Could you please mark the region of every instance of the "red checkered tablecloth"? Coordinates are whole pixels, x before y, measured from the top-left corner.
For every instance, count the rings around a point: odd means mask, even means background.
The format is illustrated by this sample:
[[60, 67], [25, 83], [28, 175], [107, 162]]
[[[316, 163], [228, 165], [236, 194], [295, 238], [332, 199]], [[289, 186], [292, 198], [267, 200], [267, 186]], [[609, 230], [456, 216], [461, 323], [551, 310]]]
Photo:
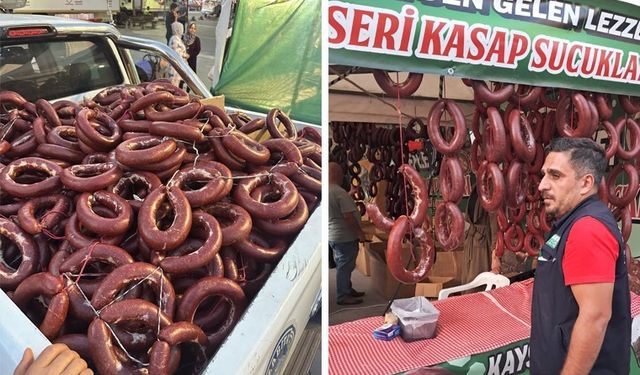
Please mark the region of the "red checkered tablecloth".
[[[392, 374], [488, 351], [528, 338], [530, 334], [530, 311], [533, 280], [531, 279], [487, 292], [475, 293], [433, 302], [440, 313], [436, 338], [408, 343], [399, 338], [389, 341], [374, 340], [371, 333], [384, 322], [382, 317], [372, 317], [329, 327], [329, 375], [362, 375]], [[632, 316], [640, 315], [640, 297], [632, 294]]]

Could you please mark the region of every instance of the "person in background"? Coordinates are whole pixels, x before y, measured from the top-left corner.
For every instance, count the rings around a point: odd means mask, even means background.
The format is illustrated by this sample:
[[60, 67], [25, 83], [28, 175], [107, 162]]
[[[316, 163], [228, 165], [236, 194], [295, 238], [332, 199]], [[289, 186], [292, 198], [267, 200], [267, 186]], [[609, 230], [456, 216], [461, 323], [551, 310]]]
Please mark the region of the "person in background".
[[170, 38], [172, 37], [173, 33], [172, 24], [177, 21], [178, 17], [178, 4], [174, 2], [170, 6], [169, 10], [166, 15], [165, 17], [166, 35], [167, 43], [169, 46]]
[[20, 362], [14, 370], [13, 375], [93, 375], [93, 371], [89, 369], [86, 362], [74, 351], [70, 349], [65, 344], [53, 344], [45, 348], [35, 360], [31, 348], [26, 349]]
[[196, 34], [197, 30], [197, 26], [195, 22], [190, 22], [187, 31], [183, 36], [183, 40], [187, 50], [188, 57], [187, 61], [192, 70], [197, 74], [197, 57], [201, 51], [201, 47], [200, 38]]
[[360, 216], [352, 198], [341, 186], [344, 176], [344, 171], [338, 163], [332, 162], [329, 165], [329, 214], [328, 233], [329, 245], [333, 251], [333, 255], [336, 265], [337, 303], [341, 305], [353, 305], [362, 303], [364, 294], [353, 289], [351, 282], [351, 274], [354, 269], [359, 247], [359, 242], [365, 241], [364, 234], [360, 226]]
[[[179, 22], [174, 22], [172, 25], [173, 35], [170, 39], [169, 46], [175, 51], [183, 58], [186, 60], [189, 56], [187, 52], [186, 47], [182, 40], [183, 32], [184, 32], [183, 25]], [[181, 86], [181, 78], [172, 66], [168, 73], [168, 77], [173, 85], [177, 86]]]
[[629, 374], [631, 331], [630, 296], [625, 246], [616, 220], [606, 204], [601, 201], [597, 193], [599, 184], [606, 170], [607, 160], [601, 146], [588, 138], [556, 138], [546, 147], [548, 153], [541, 171], [543, 176], [539, 185], [546, 213], [553, 219], [552, 228], [539, 253], [533, 289], [531, 321], [530, 362], [532, 374]]

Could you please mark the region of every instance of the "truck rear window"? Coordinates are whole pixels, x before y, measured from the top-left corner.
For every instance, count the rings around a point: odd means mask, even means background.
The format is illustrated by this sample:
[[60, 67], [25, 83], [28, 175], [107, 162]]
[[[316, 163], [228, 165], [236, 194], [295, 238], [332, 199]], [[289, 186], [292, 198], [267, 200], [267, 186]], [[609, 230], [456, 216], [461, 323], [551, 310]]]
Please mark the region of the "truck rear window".
[[84, 40], [60, 40], [32, 41], [14, 44], [1, 44], [0, 49], [0, 89], [16, 91], [30, 101], [34, 101], [40, 98], [51, 100], [86, 92], [104, 87], [123, 83], [123, 77], [113, 56], [109, 53], [110, 49], [103, 40]]

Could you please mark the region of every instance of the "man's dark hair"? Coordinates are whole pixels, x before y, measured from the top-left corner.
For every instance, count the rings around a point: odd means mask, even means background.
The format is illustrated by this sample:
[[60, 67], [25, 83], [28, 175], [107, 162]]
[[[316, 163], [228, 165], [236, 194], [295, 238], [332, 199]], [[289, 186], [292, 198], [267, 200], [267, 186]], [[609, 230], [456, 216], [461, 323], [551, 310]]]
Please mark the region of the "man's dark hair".
[[587, 174], [592, 174], [594, 177], [594, 182], [597, 187], [605, 173], [608, 164], [603, 147], [594, 141], [588, 138], [563, 138], [552, 139], [551, 143], [546, 147], [545, 151], [550, 152], [570, 152], [570, 161], [579, 178]]
[[170, 6], [170, 10], [172, 11], [180, 6], [178, 4], [174, 2], [174, 4], [173, 2]]

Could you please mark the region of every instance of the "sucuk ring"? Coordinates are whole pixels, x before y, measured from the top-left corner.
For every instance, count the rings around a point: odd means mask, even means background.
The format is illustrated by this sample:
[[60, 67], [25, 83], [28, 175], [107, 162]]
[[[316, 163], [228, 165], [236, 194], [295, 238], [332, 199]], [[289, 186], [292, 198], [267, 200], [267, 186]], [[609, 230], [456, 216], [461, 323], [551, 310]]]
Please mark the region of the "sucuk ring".
[[439, 187], [444, 201], [450, 201], [456, 203], [462, 198], [464, 191], [464, 179], [462, 167], [458, 158], [454, 156], [445, 156], [441, 164], [439, 178]]
[[65, 147], [72, 150], [79, 150], [79, 146], [78, 141], [76, 135], [76, 130], [74, 126], [62, 126], [51, 129], [46, 135], [46, 142], [52, 144]]
[[265, 146], [257, 142], [250, 137], [239, 131], [231, 131], [222, 138], [222, 143], [228, 150], [232, 154], [252, 164], [259, 165], [266, 164], [271, 155], [269, 149]]
[[175, 141], [170, 139], [163, 140], [154, 136], [148, 136], [146, 137], [139, 137], [124, 141], [117, 146], [115, 155], [118, 162], [129, 167], [138, 167], [147, 165], [157, 163], [169, 157], [175, 152], [177, 145]]
[[464, 229], [464, 218], [458, 206], [452, 202], [441, 202], [436, 208], [434, 226], [435, 237], [445, 250], [451, 250], [457, 248], [461, 241]]
[[[226, 180], [231, 177], [231, 171], [222, 164], [214, 161], [209, 163], [201, 163], [195, 167], [187, 167], [179, 170], [168, 185], [168, 187], [176, 187], [182, 190], [192, 208], [200, 207], [209, 204], [213, 203], [228, 195], [231, 190]], [[190, 189], [189, 184], [196, 183], [205, 185], [198, 188]]]
[[515, 207], [511, 207], [507, 206], [505, 212], [506, 210], [506, 215], [509, 223], [518, 223], [524, 219], [527, 211], [527, 207], [525, 202], [524, 202], [519, 205]]
[[[157, 251], [164, 251], [173, 249], [182, 243], [188, 236], [192, 223], [192, 210], [186, 197], [182, 191], [175, 187], [170, 187], [160, 186], [149, 194], [143, 203], [138, 214], [138, 232], [142, 240], [150, 247]], [[168, 228], [164, 230], [158, 227], [157, 214], [161, 204], [166, 199], [168, 199], [173, 209], [174, 215], [173, 221]]]
[[523, 85], [519, 84], [509, 99], [509, 101], [515, 105], [526, 107], [531, 107], [531, 105], [536, 103], [541, 95], [543, 94], [544, 88], [536, 86]]
[[210, 140], [216, 159], [227, 166], [231, 170], [235, 171], [239, 171], [244, 170], [246, 165], [246, 161], [239, 158], [229, 152], [224, 146], [221, 138], [225, 136], [226, 132], [223, 129], [215, 128], [208, 134], [211, 136]]
[[129, 108], [129, 111], [133, 113], [144, 110], [147, 107], [159, 104], [172, 104], [175, 98], [175, 97], [172, 93], [165, 91], [156, 91], [143, 96], [133, 102]]
[[6, 90], [2, 90], [0, 93], [0, 113], [6, 113], [6, 109], [5, 105], [9, 104], [13, 106], [18, 109], [23, 109], [28, 102], [25, 98], [18, 93], [13, 91]]
[[523, 116], [518, 109], [514, 109], [509, 114], [508, 121], [510, 129], [509, 133], [514, 152], [523, 162], [528, 163], [532, 162], [535, 158], [536, 150], [536, 144], [534, 135], [532, 131], [531, 126], [527, 118]]
[[184, 90], [174, 85], [169, 82], [162, 82], [157, 80], [150, 83], [144, 88], [145, 95], [160, 91], [165, 91], [170, 93], [174, 96], [173, 105], [186, 105], [190, 100], [189, 94]]
[[640, 154], [640, 127], [637, 122], [630, 118], [621, 117], [614, 126], [618, 137], [626, 134], [626, 131], [629, 131], [629, 149], [625, 150], [623, 147], [623, 142], [618, 142], [618, 147], [616, 152], [616, 156], [624, 160], [635, 160]]
[[215, 296], [220, 296], [226, 299], [229, 304], [229, 313], [226, 320], [222, 324], [215, 332], [207, 332], [210, 347], [214, 347], [221, 343], [239, 319], [246, 306], [246, 297], [241, 287], [236, 283], [230, 280], [223, 278], [210, 276], [202, 279], [197, 282], [183, 294], [177, 313], [176, 320], [181, 321], [193, 322], [197, 309], [208, 297]]
[[233, 248], [245, 256], [264, 262], [270, 262], [275, 260], [282, 256], [287, 249], [288, 244], [286, 240], [279, 237], [267, 239], [265, 234], [255, 228], [254, 227], [247, 238], [236, 242], [233, 244]]
[[[538, 233], [531, 232], [527, 232], [524, 238], [524, 248], [527, 254], [532, 257], [538, 257], [541, 246], [544, 244], [544, 238], [542, 234]], [[536, 245], [533, 245], [532, 241], [535, 241]]]
[[[285, 176], [276, 172], [272, 174], [243, 179], [239, 182], [233, 194], [233, 199], [256, 218], [267, 219], [276, 219], [284, 217], [291, 213], [297, 205], [298, 194], [294, 184]], [[258, 202], [250, 196], [251, 191], [257, 187], [266, 184], [272, 184], [275, 190], [281, 194], [280, 199], [274, 202]]]
[[[287, 115], [278, 108], [273, 108], [275, 109], [270, 110], [266, 118], [266, 123], [268, 131], [272, 138], [286, 138], [291, 140], [296, 139], [297, 135], [295, 128], [292, 122]], [[276, 120], [279, 120], [281, 124], [285, 127], [286, 135], [282, 134], [279, 129]]]
[[65, 225], [65, 237], [71, 244], [75, 248], [80, 248], [88, 246], [95, 242], [99, 241], [99, 242], [113, 245], [118, 244], [123, 240], [124, 236], [120, 235], [108, 237], [104, 236], [99, 236], [94, 233], [88, 234], [82, 229], [84, 229], [75, 212], [68, 220]]
[[435, 246], [431, 239], [428, 235], [420, 236], [420, 252], [416, 267], [410, 271], [406, 268], [406, 264], [402, 257], [403, 247], [403, 238], [408, 232], [412, 231], [410, 218], [402, 214], [395, 222], [392, 228], [387, 241], [386, 252], [386, 259], [389, 270], [395, 279], [405, 284], [414, 284], [424, 279], [434, 263], [435, 253]]
[[272, 154], [276, 152], [280, 152], [285, 160], [292, 162], [299, 166], [303, 165], [303, 156], [300, 150], [295, 143], [288, 139], [282, 138], [273, 138], [261, 142], [261, 144], [267, 148]]
[[[115, 120], [104, 113], [100, 112], [96, 112], [87, 108], [83, 108], [76, 117], [76, 126], [77, 136], [89, 146], [98, 151], [109, 151], [115, 147], [120, 140], [122, 133]], [[109, 135], [105, 135], [97, 131], [96, 128], [101, 126], [107, 129], [112, 133]], [[98, 124], [93, 122], [98, 120]]]
[[191, 227], [191, 231], [192, 237], [204, 240], [202, 246], [196, 250], [190, 253], [178, 256], [168, 256], [160, 260], [160, 266], [167, 272], [173, 274], [179, 274], [189, 272], [198, 268], [203, 267], [213, 261], [221, 246], [223, 235], [219, 223], [214, 217], [207, 213], [202, 211], [197, 211], [193, 213], [193, 223]]
[[378, 85], [386, 94], [394, 97], [398, 96], [403, 97], [409, 96], [416, 92], [420, 86], [424, 75], [420, 73], [409, 73], [408, 77], [402, 82], [393, 82], [387, 71], [375, 69], [373, 73], [374, 78]]
[[[160, 176], [163, 172], [167, 172], [169, 170], [177, 170], [181, 166], [184, 159], [187, 153], [186, 149], [182, 146], [178, 146], [174, 152], [168, 157], [156, 163], [149, 164], [142, 166], [136, 167], [138, 169], [150, 172], [155, 172], [159, 178], [164, 179]], [[172, 172], [170, 175], [174, 174]]]
[[[17, 269], [8, 267], [3, 259], [0, 263], [0, 287], [11, 290], [18, 286], [21, 282], [36, 271], [36, 267], [39, 262], [39, 254], [36, 244], [31, 237], [9, 219], [0, 218], [0, 234], [16, 245], [21, 254], [22, 260]], [[5, 249], [0, 249], [0, 255], [4, 254]]]
[[253, 221], [250, 215], [245, 209], [238, 205], [227, 202], [217, 202], [217, 203], [203, 207], [204, 211], [212, 215], [217, 219], [221, 226], [222, 236], [222, 246], [229, 246], [241, 240], [247, 239], [253, 226]]
[[105, 277], [94, 294], [91, 300], [91, 304], [96, 310], [100, 310], [112, 302], [117, 296], [120, 291], [132, 282], [138, 282], [144, 279], [150, 283], [157, 297], [162, 299], [162, 312], [166, 314], [169, 318], [173, 317], [175, 309], [175, 293], [172, 285], [167, 276], [163, 274], [161, 270], [150, 264], [142, 262], [136, 262], [123, 265], [115, 269]]
[[238, 129], [240, 131], [245, 134], [250, 134], [259, 130], [266, 128], [266, 120], [262, 118], [257, 118], [248, 122], [244, 125]]
[[64, 169], [60, 175], [60, 179], [65, 186], [77, 192], [92, 192], [107, 188], [109, 185], [113, 184], [121, 178], [123, 173], [119, 166], [116, 163], [108, 162], [97, 164], [77, 164]]
[[31, 129], [19, 136], [14, 139], [10, 142], [10, 149], [4, 154], [8, 157], [15, 159], [21, 158], [26, 156], [34, 152], [38, 144], [34, 135], [33, 129]]
[[[11, 162], [0, 171], [0, 188], [7, 193], [13, 196], [21, 198], [30, 198], [53, 193], [62, 186], [60, 179], [62, 168], [53, 162], [41, 158], [33, 157], [26, 157]], [[41, 181], [30, 184], [25, 184], [16, 182], [16, 178], [22, 173], [31, 170], [45, 173], [50, 176]]]
[[[103, 191], [96, 191], [93, 193], [86, 192], [80, 195], [76, 203], [76, 212], [80, 221], [84, 227], [97, 234], [104, 236], [115, 236], [123, 234], [127, 231], [132, 221], [132, 209], [127, 201], [114, 193]], [[93, 207], [99, 204], [115, 214], [115, 217], [111, 218], [101, 216], [94, 212]]]
[[30, 276], [20, 283], [16, 289], [12, 297], [13, 302], [24, 311], [30, 300], [37, 296], [43, 296], [51, 297], [44, 320], [40, 323], [38, 328], [48, 339], [52, 340], [58, 335], [67, 315], [69, 306], [69, 298], [65, 288], [64, 280], [62, 276], [55, 276], [47, 272], [41, 272]]
[[627, 113], [631, 115], [635, 115], [636, 113], [640, 112], [640, 97], [633, 97], [626, 95], [618, 95], [618, 100], [623, 110]]
[[482, 149], [486, 160], [490, 162], [499, 163], [503, 161], [507, 158], [507, 133], [499, 110], [494, 107], [489, 107], [487, 110], [487, 120], [485, 123], [485, 129], [483, 135], [483, 145]]
[[502, 204], [505, 198], [505, 190], [506, 190], [504, 178], [497, 164], [493, 163], [482, 163], [479, 169], [477, 184], [478, 194], [481, 203], [484, 209], [490, 212], [497, 210]]
[[[60, 194], [53, 194], [48, 196], [36, 197], [31, 199], [22, 206], [18, 211], [18, 222], [21, 228], [31, 235], [41, 233], [43, 229], [50, 230], [55, 226], [60, 223], [61, 219], [66, 216], [69, 210], [71, 202], [69, 198]], [[36, 217], [36, 212], [47, 209], [40, 219]]]
[[[458, 105], [453, 100], [438, 100], [432, 107], [428, 116], [428, 124], [427, 128], [430, 140], [437, 151], [443, 154], [448, 155], [458, 152], [463, 146], [466, 136], [466, 125], [464, 115]], [[449, 113], [453, 120], [454, 128], [454, 133], [450, 141], [445, 140], [440, 133], [440, 118], [445, 110]]]
[[507, 192], [506, 197], [508, 206], [513, 207], [518, 207], [524, 202], [527, 194], [528, 178], [528, 173], [523, 163], [517, 160], [512, 160], [507, 171], [506, 184]]
[[[223, 128], [232, 127], [233, 121], [227, 114], [224, 109], [218, 107], [213, 105], [204, 105], [201, 111], [203, 113], [207, 111], [211, 112], [212, 117], [209, 117], [209, 120], [214, 122], [214, 128], [218, 127]], [[218, 125], [215, 124], [217, 118]]]
[[39, 99], [35, 102], [36, 110], [37, 114], [45, 118], [48, 123], [52, 128], [62, 126], [60, 119], [56, 111], [49, 101], [43, 99]]
[[511, 251], [514, 252], [522, 251], [524, 243], [525, 236], [524, 232], [518, 223], [513, 223], [507, 230], [504, 235], [505, 245], [506, 248]]
[[[581, 137], [590, 137], [590, 131], [592, 130], [591, 115], [591, 111], [587, 102], [587, 100], [581, 93], [574, 93], [574, 94], [566, 96], [560, 99], [555, 117], [556, 121], [556, 128], [559, 134], [564, 137], [572, 137], [576, 138]], [[578, 122], [575, 128], [569, 123], [571, 116], [572, 108], [571, 103], [578, 114]]]
[[109, 187], [108, 191], [114, 193], [127, 200], [134, 211], [138, 211], [144, 199], [152, 191], [161, 185], [161, 180], [154, 174], [149, 172], [139, 171], [137, 172], [127, 172], [114, 184]]
[[514, 93], [515, 89], [513, 84], [503, 84], [500, 88], [493, 91], [489, 89], [484, 81], [474, 80], [472, 82], [472, 87], [474, 91], [474, 96], [483, 102], [488, 104], [490, 106], [498, 106], [507, 101]]
[[[136, 373], [138, 366], [126, 356], [118, 346], [112, 343], [112, 335], [107, 324], [116, 324], [120, 322], [132, 322], [132, 325], [146, 327], [150, 330], [163, 329], [171, 324], [172, 320], [156, 306], [150, 302], [139, 299], [130, 299], [116, 302], [104, 308], [99, 317], [93, 320], [88, 329], [88, 336], [90, 352], [98, 371], [102, 374]], [[172, 360], [173, 364], [170, 368], [178, 365]]]
[[150, 374], [171, 374], [176, 370], [172, 368], [170, 359], [172, 350], [176, 350], [178, 345], [184, 343], [195, 343], [202, 349], [206, 346], [208, 341], [207, 337], [200, 327], [192, 323], [186, 322], [177, 322], [171, 324], [160, 331], [158, 339], [153, 345], [149, 353], [149, 367], [148, 369]]
[[619, 146], [619, 135], [617, 131], [615, 126], [607, 120], [605, 120], [600, 122], [600, 123], [607, 133], [608, 144], [605, 150], [605, 158], [608, 160], [612, 158], [618, 152]]
[[[608, 194], [608, 198], [610, 203], [618, 207], [625, 207], [634, 199], [638, 191], [639, 183], [638, 171], [634, 165], [629, 163], [616, 165], [607, 178]], [[616, 194], [616, 181], [618, 177], [623, 171], [626, 173], [629, 179], [627, 187], [624, 194], [619, 198]]]
[[202, 131], [197, 127], [177, 122], [157, 121], [153, 121], [149, 129], [149, 134], [159, 136], [170, 137], [190, 143], [203, 141], [205, 137]]
[[295, 209], [289, 215], [284, 218], [273, 220], [255, 219], [254, 224], [265, 233], [269, 233], [274, 235], [285, 236], [294, 234], [300, 231], [306, 222], [309, 216], [309, 212], [305, 200], [300, 197]]

